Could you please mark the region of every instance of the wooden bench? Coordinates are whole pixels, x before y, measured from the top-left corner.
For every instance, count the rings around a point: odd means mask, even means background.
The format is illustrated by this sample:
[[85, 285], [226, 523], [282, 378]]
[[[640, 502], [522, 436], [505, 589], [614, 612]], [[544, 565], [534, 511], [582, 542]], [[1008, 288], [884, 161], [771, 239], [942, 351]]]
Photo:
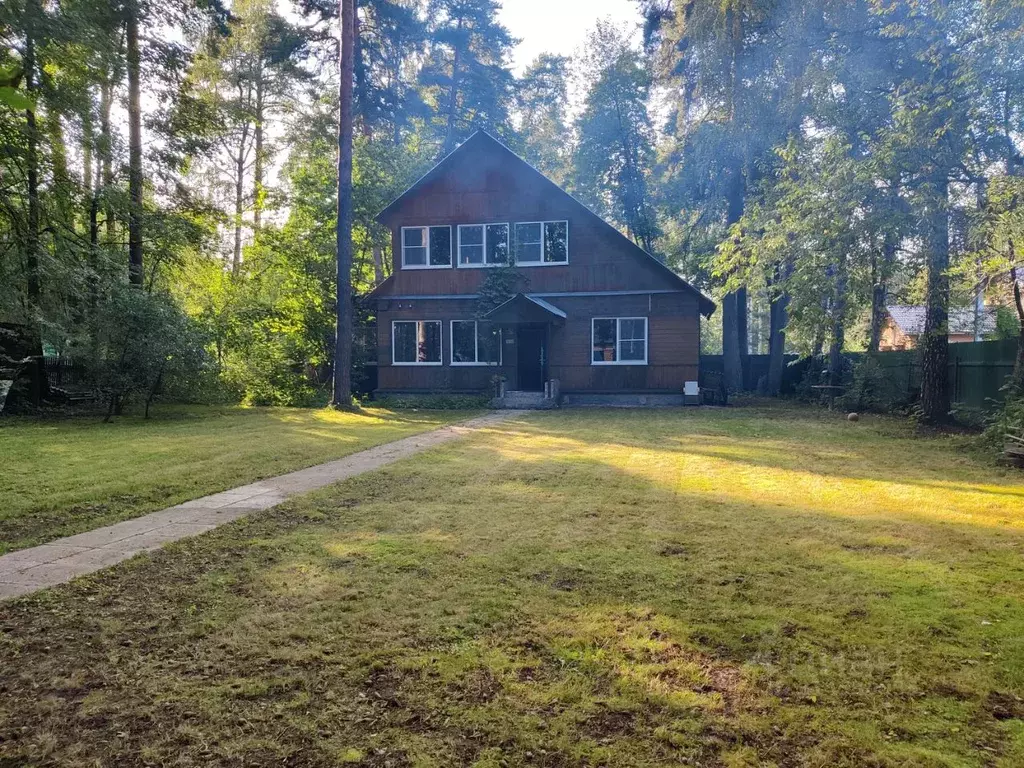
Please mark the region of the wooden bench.
[[1024, 467], [1024, 435], [1017, 435], [1010, 433], [1005, 434], [1006, 441], [1004, 447], [1004, 455], [1013, 463], [1018, 466]]
[[845, 392], [845, 387], [837, 385], [813, 385], [809, 388], [818, 392], [823, 397], [827, 399], [829, 411], [833, 410], [835, 398], [842, 396]]
[[724, 377], [721, 373], [715, 372], [706, 372], [701, 375], [699, 389], [702, 402], [706, 405], [715, 405], [724, 406], [728, 405], [728, 392], [724, 382]]

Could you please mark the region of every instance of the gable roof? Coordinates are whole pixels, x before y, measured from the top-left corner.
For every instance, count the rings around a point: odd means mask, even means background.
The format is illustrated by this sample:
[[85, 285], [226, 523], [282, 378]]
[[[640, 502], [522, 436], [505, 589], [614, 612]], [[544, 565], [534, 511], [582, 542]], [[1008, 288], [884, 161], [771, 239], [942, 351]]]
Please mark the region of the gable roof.
[[383, 223], [408, 200], [416, 196], [422, 188], [444, 175], [450, 169], [458, 155], [470, 149], [477, 148], [496, 153], [520, 165], [545, 184], [573, 202], [582, 213], [625, 247], [628, 252], [650, 264], [681, 289], [692, 292], [697, 296], [700, 312], [708, 317], [716, 310], [716, 304], [659, 260], [635, 243], [577, 199], [564, 190], [500, 141], [483, 130], [478, 130], [458, 147], [446, 156], [377, 215], [377, 220]]
[[486, 314], [485, 317], [496, 322], [516, 322], [553, 321], [557, 324], [566, 319], [567, 315], [563, 310], [540, 298], [523, 293], [519, 293]]
[[[926, 307], [922, 305], [894, 305], [886, 307], [887, 311], [893, 322], [903, 333], [912, 336], [921, 335], [924, 331], [926, 315]], [[949, 334], [973, 334], [975, 330], [973, 308], [950, 308], [948, 315]], [[980, 329], [982, 334], [989, 334], [996, 331], [996, 316], [994, 310], [987, 308], [983, 312], [980, 319]]]

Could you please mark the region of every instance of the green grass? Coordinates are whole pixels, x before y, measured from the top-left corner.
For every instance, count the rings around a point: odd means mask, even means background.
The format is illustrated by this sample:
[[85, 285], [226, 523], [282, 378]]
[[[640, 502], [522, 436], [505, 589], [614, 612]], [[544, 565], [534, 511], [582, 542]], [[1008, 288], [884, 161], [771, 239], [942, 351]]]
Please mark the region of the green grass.
[[1024, 493], [1023, 477], [979, 464], [956, 438], [915, 438], [898, 423], [871, 419], [852, 425], [830, 414], [792, 409], [575, 412], [531, 414], [101, 573], [0, 607], [0, 764], [246, 766], [847, 766], [1024, 766]]
[[394, 412], [375, 408], [352, 414], [325, 409], [159, 407], [151, 420], [127, 416], [105, 425], [97, 417], [52, 421], [0, 420], [0, 553], [31, 546], [261, 479], [326, 461], [473, 415], [464, 413], [430, 412]]

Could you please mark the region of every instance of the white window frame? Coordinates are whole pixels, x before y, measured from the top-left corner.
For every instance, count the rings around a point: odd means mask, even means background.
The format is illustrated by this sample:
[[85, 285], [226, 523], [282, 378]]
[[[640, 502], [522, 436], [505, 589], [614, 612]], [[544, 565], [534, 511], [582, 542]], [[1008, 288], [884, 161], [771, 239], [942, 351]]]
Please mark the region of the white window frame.
[[[632, 316], [634, 317], [595, 317], [591, 319], [591, 340], [590, 353], [591, 365], [600, 366], [627, 365], [648, 365], [649, 353], [649, 322], [647, 317]], [[622, 321], [644, 320], [644, 360], [622, 360], [621, 349], [622, 340], [621, 325]], [[595, 325], [596, 321], [615, 321], [616, 338], [615, 344], [616, 361], [600, 361], [594, 360], [595, 334]]]
[[[570, 262], [570, 236], [568, 220], [549, 220], [545, 221], [534, 221], [516, 222], [510, 226], [510, 239], [514, 232], [513, 227], [524, 225], [541, 225], [541, 260], [536, 262], [532, 261], [519, 261], [517, 252], [513, 253], [516, 266], [527, 267], [544, 267], [567, 266]], [[546, 224], [562, 224], [566, 225], [566, 260], [555, 262], [545, 261], [547, 251], [546, 230]]]
[[[486, 263], [487, 253], [487, 228], [493, 226], [504, 226], [508, 228], [508, 245], [511, 252], [513, 240], [512, 234], [512, 224], [508, 222], [490, 222], [487, 223], [460, 224], [457, 228], [457, 246], [456, 267], [469, 269], [478, 268], [492, 268], [502, 266], [502, 264]], [[482, 256], [484, 260], [481, 264], [465, 264], [461, 262], [462, 230], [471, 227], [482, 227]]]
[[[451, 225], [422, 225], [416, 226], [401, 227], [401, 255], [402, 270], [445, 269], [451, 269], [453, 265], [454, 254], [452, 253], [453, 245], [451, 234]], [[449, 254], [450, 260], [447, 265], [430, 265], [430, 232], [432, 228], [440, 228], [446, 226], [449, 230]], [[406, 231], [414, 229], [419, 230], [426, 230], [426, 239], [424, 244], [426, 249], [426, 263], [422, 265], [411, 265], [406, 263], [405, 254], [406, 249], [405, 236]], [[412, 247], [421, 247], [419, 246], [409, 246]]]
[[[497, 367], [503, 365], [503, 336], [500, 329], [498, 330], [499, 358], [498, 362], [479, 362], [479, 321], [473, 320], [453, 320], [449, 322], [450, 333], [449, 336], [449, 361], [451, 366], [458, 367]], [[474, 325], [474, 362], [457, 362], [454, 358], [455, 345], [454, 342], [454, 326], [456, 322], [461, 323], [467, 323], [472, 322]]]
[[[439, 320], [392, 320], [391, 347], [391, 360], [393, 366], [439, 366], [443, 365], [443, 321]], [[439, 361], [422, 361], [402, 362], [396, 361], [395, 356], [396, 347], [395, 340], [396, 336], [395, 327], [397, 323], [409, 323], [418, 324], [435, 323], [439, 326], [438, 337], [440, 348]]]

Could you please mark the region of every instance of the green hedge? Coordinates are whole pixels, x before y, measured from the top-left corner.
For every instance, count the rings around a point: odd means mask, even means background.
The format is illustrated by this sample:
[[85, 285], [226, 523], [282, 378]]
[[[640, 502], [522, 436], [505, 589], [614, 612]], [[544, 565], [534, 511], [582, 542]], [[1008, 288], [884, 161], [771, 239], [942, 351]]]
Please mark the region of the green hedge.
[[388, 395], [378, 398], [374, 403], [380, 407], [398, 410], [410, 409], [433, 410], [477, 410], [486, 408], [491, 398], [486, 395], [434, 394], [403, 394], [401, 395]]

